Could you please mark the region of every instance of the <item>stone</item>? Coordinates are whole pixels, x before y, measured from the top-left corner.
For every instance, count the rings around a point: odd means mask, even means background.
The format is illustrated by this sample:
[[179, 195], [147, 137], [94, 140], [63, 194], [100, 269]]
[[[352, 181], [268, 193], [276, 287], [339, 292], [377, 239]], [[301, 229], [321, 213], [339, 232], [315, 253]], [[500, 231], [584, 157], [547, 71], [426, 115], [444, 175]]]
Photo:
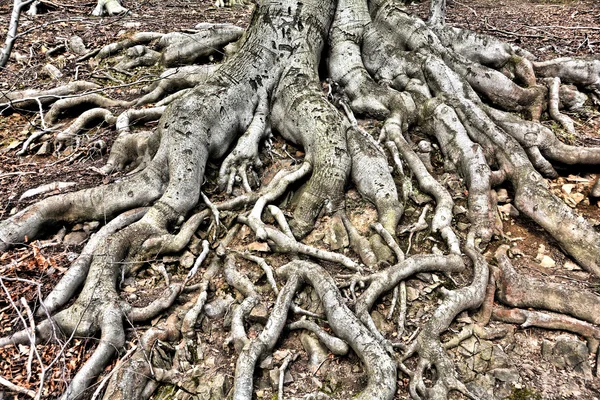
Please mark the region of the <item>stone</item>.
[[328, 357], [328, 351], [322, 343], [312, 334], [306, 333], [302, 333], [300, 337], [301, 343], [308, 356], [308, 368], [311, 373], [315, 373], [318, 368], [321, 373], [325, 373], [327, 370], [327, 365], [324, 364]]
[[478, 353], [474, 356], [473, 361], [473, 370], [478, 373], [481, 374], [485, 373], [487, 371], [489, 364], [490, 363], [481, 357], [481, 353]]
[[274, 364], [273, 361], [273, 357], [271, 356], [267, 356], [259, 365], [259, 367], [262, 369], [272, 369]]
[[181, 266], [187, 269], [191, 269], [194, 264], [195, 260], [195, 256], [189, 251], [185, 251], [179, 260]]
[[471, 337], [461, 342], [460, 347], [465, 350], [470, 354], [472, 355], [476, 353], [477, 347], [477, 338], [473, 337]]
[[418, 289], [408, 286], [406, 288], [407, 296], [407, 300], [412, 302], [413, 301], [417, 300], [419, 297], [420, 293]]
[[268, 252], [271, 250], [270, 249], [269, 245], [265, 242], [256, 242], [256, 241], [247, 245], [247, 249], [251, 251], [264, 252]]
[[507, 354], [503, 350], [502, 346], [495, 344], [492, 348], [492, 356], [490, 360], [490, 366], [489, 364], [490, 369], [505, 368], [509, 367], [510, 365], [509, 359]]
[[552, 258], [546, 255], [541, 256], [540, 265], [541, 266], [545, 268], [551, 268], [555, 267], [556, 263]]
[[45, 156], [50, 155], [52, 154], [52, 150], [53, 148], [52, 143], [48, 142], [44, 142], [40, 147], [37, 152], [36, 155], [41, 156]]
[[51, 78], [54, 79], [59, 79], [64, 76], [63, 75], [61, 71], [55, 66], [51, 64], [47, 64], [42, 68], [43, 72]]
[[483, 340], [482, 339], [479, 343], [478, 350], [478, 354], [482, 359], [486, 361], [490, 361], [492, 357], [493, 353], [493, 343], [489, 341]]
[[514, 383], [519, 381], [520, 377], [518, 370], [515, 368], [498, 368], [491, 371], [492, 375], [498, 380], [503, 382]]
[[478, 398], [483, 399], [494, 399], [494, 394], [495, 378], [488, 374], [479, 374], [473, 381], [466, 384], [468, 390]]
[[224, 400], [228, 391], [228, 380], [224, 374], [218, 374], [210, 379], [210, 391], [211, 395], [210, 400]]
[[88, 50], [87, 50], [85, 45], [81, 37], [74, 35], [76, 36], [72, 36], [69, 40], [69, 47], [71, 51], [78, 55], [82, 55], [86, 54]]
[[591, 368], [588, 359], [589, 352], [586, 343], [580, 340], [574, 339], [567, 335], [562, 335], [556, 338], [556, 342], [552, 351], [552, 358], [551, 360], [556, 366], [564, 368], [568, 367], [575, 372], [583, 375], [587, 378], [591, 378]]
[[566, 269], [572, 271], [577, 271], [581, 270], [581, 269], [577, 264], [570, 260], [566, 260], [563, 266]]
[[82, 243], [87, 239], [87, 235], [85, 232], [81, 231], [75, 231], [77, 232], [72, 232], [68, 234], [64, 237], [63, 244], [67, 245], [68, 246], [74, 246], [78, 245]]
[[468, 230], [471, 225], [472, 224], [462, 222], [458, 222], [457, 225], [458, 229], [463, 232]]
[[386, 334], [390, 334], [395, 331], [394, 325], [390, 323], [379, 311], [375, 310], [371, 313], [371, 316], [375, 325], [380, 332], [385, 336]]
[[269, 317], [269, 313], [267, 308], [264, 304], [260, 303], [258, 303], [251, 311], [249, 315], [249, 319], [254, 322], [257, 322], [263, 325], [265, 325], [266, 324]]

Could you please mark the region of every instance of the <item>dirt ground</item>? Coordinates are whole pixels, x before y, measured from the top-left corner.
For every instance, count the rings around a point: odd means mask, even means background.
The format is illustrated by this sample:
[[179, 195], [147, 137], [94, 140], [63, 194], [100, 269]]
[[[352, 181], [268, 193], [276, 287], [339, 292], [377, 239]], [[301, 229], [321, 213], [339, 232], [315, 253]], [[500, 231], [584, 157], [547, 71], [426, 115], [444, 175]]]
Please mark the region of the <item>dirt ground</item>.
[[[63, 0], [51, 3], [47, 12], [34, 17], [23, 15], [19, 32], [32, 30], [18, 40], [7, 68], [0, 72], [0, 92], [31, 88], [49, 88], [74, 79], [87, 80], [114, 87], [106, 93], [112, 97], [127, 99], [140, 84], [127, 83], [155, 77], [161, 71], [145, 71], [130, 77], [108, 74], [108, 66], [93, 59], [77, 63], [77, 56], [67, 53], [48, 53], [74, 35], [79, 35], [89, 49], [98, 48], [135, 32], [150, 31], [166, 32], [192, 29], [198, 22], [229, 22], [244, 27], [248, 25], [251, 6], [217, 9], [207, 0], [147, 0], [126, 2], [132, 13], [123, 17], [97, 18], [89, 16], [94, 3]], [[600, 53], [600, 3], [592, 0], [464, 0], [448, 2], [448, 23], [497, 36], [519, 45], [541, 59]], [[491, 386], [485, 373], [492, 365], [481, 365], [481, 352], [492, 347], [500, 369], [518, 370], [518, 379], [510, 382], [499, 377], [491, 383], [496, 393], [510, 399], [600, 399], [600, 382], [596, 370], [596, 360], [589, 359], [595, 377], [586, 376], [574, 368], [557, 366], [542, 355], [544, 343], [552, 342], [565, 333], [492, 322], [491, 329], [504, 333], [494, 340], [473, 339], [451, 351], [462, 377], [468, 385]], [[98, 152], [84, 143], [47, 155], [36, 155], [43, 143], [34, 144], [24, 157], [15, 155], [29, 134], [39, 128], [39, 114], [0, 115], [0, 220], [38, 200], [41, 196], [19, 199], [28, 190], [50, 182], [75, 182], [74, 190], [114, 181], [124, 175], [100, 176], [91, 167], [100, 167], [106, 162], [107, 154]], [[23, 297], [34, 310], [82, 249], [83, 244], [58, 240], [56, 236], [80, 232], [83, 239], [95, 229], [92, 224], [73, 226], [54, 226], [48, 237], [0, 255], [0, 331], [3, 336], [23, 327], [28, 311], [18, 303]], [[505, 237], [491, 245], [487, 254], [491, 256], [500, 242], [510, 243], [514, 265], [523, 272], [547, 281], [565, 282], [583, 290], [600, 292], [600, 281], [571, 262], [548, 235], [532, 223], [510, 214], [509, 200], [500, 211]], [[40, 360], [34, 358], [28, 377], [28, 358], [32, 353], [27, 346], [0, 349], [0, 376], [20, 386], [36, 390], [40, 383], [40, 373], [44, 372], [44, 398], [56, 398], [90, 354], [98, 338], [74, 337], [64, 347], [54, 344], [38, 346]], [[343, 358], [331, 357], [317, 372], [308, 370], [299, 332], [292, 332], [278, 346], [279, 351], [293, 351], [301, 355], [290, 369], [292, 381], [286, 385], [286, 393], [297, 396], [319, 389], [338, 399], [348, 399], [363, 386], [366, 375], [354, 354]], [[600, 170], [562, 170], [561, 177], [549, 182], [554, 192], [596, 225], [600, 225], [600, 202], [588, 199], [588, 193]], [[208, 379], [217, 372], [228, 377], [230, 386], [235, 360], [235, 350], [221, 346], [227, 334], [221, 319], [204, 318], [199, 328]], [[406, 283], [415, 296], [409, 306], [406, 335], [410, 335], [429, 314], [439, 300], [435, 290], [444, 278], [435, 276], [429, 281], [412, 279]], [[123, 294], [133, 304], [141, 305], [150, 300], [162, 282], [155, 272], [149, 269], [134, 279], [125, 280], [122, 285]], [[600, 145], [600, 115], [592, 112], [586, 119], [577, 118], [578, 136], [561, 135], [561, 139], [572, 144]], [[348, 195], [349, 216], [364, 233], [376, 216], [375, 209], [350, 188]], [[273, 151], [262, 155], [266, 165], [265, 177], [286, 163], [293, 163], [303, 154], [277, 139]], [[306, 241], [327, 248], [333, 247], [327, 240], [332, 221], [325, 216]], [[241, 250], [248, 248], [262, 251], [249, 230], [243, 228], [231, 248]], [[90, 142], [101, 138], [110, 146], [116, 134], [113, 130], [99, 125], [86, 133]], [[266, 370], [258, 369], [259, 398], [272, 398], [274, 392]], [[412, 239], [412, 254], [430, 249], [436, 241], [425, 232]], [[173, 274], [181, 273], [180, 262], [186, 253], [157, 259]], [[260, 285], [267, 285], [260, 268], [246, 261], [240, 261], [240, 266]], [[388, 294], [375, 310], [390, 335], [393, 329], [385, 319], [392, 298]], [[9, 1], [0, 2], [0, 38], [4, 38], [10, 14]], [[423, 205], [411, 203], [401, 224], [407, 225], [418, 219]], [[58, 66], [65, 76], [55, 81], [44, 74], [42, 68], [47, 62]], [[462, 183], [450, 184], [457, 204], [466, 207], [466, 195]], [[473, 315], [465, 313], [454, 324], [448, 338], [472, 321]], [[127, 352], [147, 326], [128, 329]], [[217, 167], [213, 165], [208, 172], [207, 193], [217, 192], [214, 182]], [[224, 291], [236, 296], [221, 278], [211, 290], [212, 296]], [[265, 254], [268, 263], [276, 268], [288, 261], [286, 257]], [[411, 9], [423, 16], [428, 12], [425, 2], [410, 5]], [[456, 216], [456, 227], [467, 222], [465, 214]], [[409, 398], [406, 390], [399, 388], [397, 399]], [[261, 331], [256, 323], [249, 330], [249, 337]], [[0, 399], [14, 396], [0, 387]], [[467, 283], [470, 276], [456, 277], [459, 284]], [[553, 261], [552, 265], [540, 264], [545, 255]], [[233, 215], [224, 214], [225, 223], [231, 222]], [[198, 253], [193, 243], [186, 252]], [[507, 197], [511, 198], [511, 187], [504, 187]], [[408, 238], [404, 237], [401, 246], [406, 249]], [[368, 129], [372, 122], [362, 121]]]

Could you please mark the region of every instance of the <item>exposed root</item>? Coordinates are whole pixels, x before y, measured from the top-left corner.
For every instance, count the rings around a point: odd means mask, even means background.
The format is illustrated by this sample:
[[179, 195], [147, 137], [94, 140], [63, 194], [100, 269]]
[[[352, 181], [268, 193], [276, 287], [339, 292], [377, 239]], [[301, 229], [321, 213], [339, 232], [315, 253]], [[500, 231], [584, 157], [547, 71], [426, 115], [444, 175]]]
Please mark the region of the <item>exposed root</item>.
[[503, 303], [513, 307], [542, 309], [569, 315], [596, 324], [600, 324], [599, 296], [592, 293], [578, 289], [571, 289], [564, 285], [532, 278], [525, 278], [517, 273], [507, 256], [507, 246], [500, 246], [495, 255], [501, 273], [496, 279], [498, 289], [497, 296]]
[[166, 70], [160, 75], [158, 80], [145, 89], [147, 93], [134, 103], [138, 106], [153, 103], [159, 101], [165, 96], [172, 93], [176, 94], [185, 89], [191, 88], [206, 81], [211, 74], [218, 69], [219, 64], [210, 64], [206, 65], [197, 65], [183, 66]]
[[464, 269], [464, 264], [460, 256], [456, 255], [443, 256], [439, 255], [415, 255], [391, 267], [364, 278], [364, 281], [370, 282], [369, 286], [357, 300], [355, 307], [356, 314], [361, 321], [381, 343], [385, 342], [385, 339], [376, 327], [370, 315], [370, 311], [374, 304], [381, 295], [397, 286], [400, 282], [417, 273], [431, 271], [457, 272]]
[[58, 133], [55, 138], [55, 142], [58, 150], [63, 146], [65, 146], [76, 140], [80, 131], [91, 128], [92, 126], [100, 124], [104, 122], [112, 126], [117, 120], [111, 112], [104, 108], [94, 108], [84, 112], [66, 129]]
[[343, 341], [327, 333], [318, 325], [314, 322], [304, 319], [291, 323], [286, 328], [290, 330], [300, 329], [304, 329], [310, 331], [315, 334], [318, 338], [333, 354], [341, 356], [346, 355], [349, 349], [347, 344]]
[[46, 124], [51, 125], [55, 123], [60, 118], [62, 114], [72, 109], [85, 108], [90, 108], [93, 106], [104, 108], [117, 107], [126, 107], [130, 105], [130, 102], [118, 100], [113, 100], [97, 94], [89, 94], [76, 97], [67, 98], [59, 100], [53, 104], [50, 110], [46, 114], [44, 118]]
[[568, 331], [582, 336], [586, 338], [590, 352], [595, 353], [598, 349], [600, 342], [600, 329], [596, 326], [587, 322], [574, 318], [560, 314], [532, 310], [514, 309], [507, 309], [499, 307], [494, 307], [492, 317], [494, 320], [506, 322], [514, 324], [519, 324], [522, 328], [535, 327], [546, 329]]
[[122, 14], [128, 12], [129, 10], [121, 5], [121, 0], [99, 0], [96, 6], [92, 12], [92, 15], [97, 16], [109, 15], [110, 16]]
[[101, 87], [94, 83], [83, 81], [75, 81], [66, 85], [47, 90], [29, 90], [4, 92], [0, 94], [0, 101], [4, 102], [0, 104], [0, 115], [8, 111], [19, 110], [37, 110], [40, 102], [43, 106], [47, 106], [66, 96], [69, 96], [78, 93], [98, 89]]
[[294, 296], [299, 288], [301, 283], [301, 278], [295, 274], [289, 277], [287, 282], [280, 293], [270, 315], [269, 320], [263, 330], [258, 337], [250, 341], [241, 351], [236, 364], [235, 375], [235, 383], [233, 391], [233, 399], [240, 400], [251, 399], [253, 392], [253, 378], [255, 365], [261, 357], [265, 355], [273, 349], [285, 325], [287, 314]]
[[[462, 311], [478, 307], [484, 299], [489, 273], [487, 263], [483, 257], [472, 245], [468, 245], [465, 251], [474, 264], [474, 276], [472, 284], [464, 288], [451, 291], [443, 289], [444, 300], [424, 326], [422, 330], [400, 360], [401, 364], [416, 353], [420, 355], [415, 371], [409, 373], [406, 367], [402, 367], [403, 371], [407, 372], [411, 379], [409, 386], [409, 392], [413, 398], [418, 399], [422, 396], [432, 399], [446, 399], [450, 390], [457, 390], [471, 398], [475, 398], [459, 379], [450, 356], [446, 353], [440, 341], [439, 335], [447, 330], [454, 318]], [[432, 366], [436, 368], [436, 379], [432, 387], [427, 387], [424, 382], [424, 372]]]
[[317, 265], [302, 261], [294, 261], [279, 269], [277, 274], [291, 281], [298, 278], [311, 285], [316, 290], [323, 305], [329, 324], [336, 335], [347, 343], [359, 357], [365, 366], [368, 378], [368, 384], [356, 398], [361, 400], [372, 399], [392, 399], [396, 389], [396, 366], [384, 349], [366, 328], [347, 307], [334, 281], [327, 272]]
[[162, 38], [165, 34], [154, 32], [138, 32], [123, 41], [112, 43], [102, 48], [96, 56], [97, 58], [102, 59], [116, 54], [122, 50], [132, 47], [137, 45], [146, 44], [158, 39]]
[[559, 122], [566, 131], [570, 134], [576, 135], [576, 133], [573, 121], [567, 116], [559, 112], [559, 92], [561, 83], [560, 78], [556, 77], [550, 82], [549, 88], [549, 111], [550, 115], [555, 121]]
[[90, 265], [99, 245], [105, 241], [108, 237], [124, 227], [129, 225], [143, 217], [147, 209], [135, 209], [126, 212], [115, 218], [93, 235], [84, 248], [81, 253], [54, 288], [47, 296], [44, 300], [44, 304], [42, 308], [38, 309], [37, 314], [44, 315], [47, 313], [53, 313], [68, 302], [85, 281]]

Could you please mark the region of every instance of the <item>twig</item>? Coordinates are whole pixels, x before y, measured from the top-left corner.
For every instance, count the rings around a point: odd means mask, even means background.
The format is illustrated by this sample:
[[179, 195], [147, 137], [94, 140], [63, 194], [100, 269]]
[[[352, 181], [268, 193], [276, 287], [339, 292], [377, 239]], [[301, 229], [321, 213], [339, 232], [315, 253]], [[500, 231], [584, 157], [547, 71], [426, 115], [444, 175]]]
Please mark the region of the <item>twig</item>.
[[18, 393], [24, 394], [32, 398], [35, 398], [36, 394], [35, 392], [29, 389], [16, 385], [4, 378], [0, 376], [0, 385], [4, 386], [10, 390], [11, 390]]
[[20, 14], [23, 8], [33, 2], [33, 0], [28, 0], [24, 1], [18, 0], [14, 0], [13, 10], [11, 16], [9, 27], [6, 38], [5, 46], [0, 53], [0, 68], [3, 68], [6, 64], [8, 60], [13, 47], [15, 41], [18, 36], [17, 32], [19, 21]]

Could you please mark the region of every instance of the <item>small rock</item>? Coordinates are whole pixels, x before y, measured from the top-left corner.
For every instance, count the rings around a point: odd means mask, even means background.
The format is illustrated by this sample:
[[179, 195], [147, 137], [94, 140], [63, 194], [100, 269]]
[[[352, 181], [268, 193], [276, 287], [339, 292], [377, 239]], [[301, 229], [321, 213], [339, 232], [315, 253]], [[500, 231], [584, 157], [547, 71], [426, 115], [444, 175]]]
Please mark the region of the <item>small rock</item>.
[[189, 269], [194, 265], [195, 257], [190, 251], [185, 251], [183, 255], [180, 257], [179, 261], [182, 267]]
[[578, 271], [582, 269], [575, 263], [570, 260], [566, 260], [563, 266], [563, 267], [568, 270], [573, 271]]
[[69, 40], [69, 47], [74, 53], [78, 55], [82, 55], [86, 54], [88, 50], [87, 50], [85, 45], [81, 37], [77, 36], [72, 36]]
[[574, 184], [566, 184], [561, 187], [561, 188], [563, 192], [567, 194], [571, 194], [573, 187], [574, 189], [576, 185]]
[[468, 230], [471, 225], [469, 223], [459, 222], [457, 224], [458, 229], [463, 232]]
[[36, 154], [36, 155], [40, 156], [44, 156], [51, 155], [52, 153], [52, 147], [53, 149], [52, 143], [48, 142], [44, 142], [39, 149]]
[[460, 347], [467, 351], [470, 354], [475, 354], [477, 349], [477, 338], [473, 337], [471, 337], [461, 342]]
[[53, 79], [59, 79], [64, 76], [63, 75], [59, 69], [53, 65], [51, 64], [46, 64], [43, 68], [43, 72]]
[[574, 339], [567, 335], [562, 335], [556, 338], [556, 343], [552, 351], [552, 362], [559, 367], [570, 367], [576, 372], [585, 375], [586, 378], [591, 378], [591, 368], [588, 359], [589, 352], [586, 343], [580, 340]]
[[63, 241], [64, 244], [68, 246], [74, 246], [78, 245], [82, 243], [87, 239], [87, 235], [85, 232], [81, 231], [76, 231], [78, 232], [72, 232], [66, 235]]
[[266, 242], [251, 242], [247, 247], [247, 249], [251, 251], [264, 252], [269, 252], [270, 248]]
[[494, 394], [495, 378], [489, 374], [480, 374], [476, 376], [474, 381], [467, 384], [467, 389], [473, 393], [477, 398], [484, 399], [494, 399]]
[[506, 368], [510, 367], [510, 363], [508, 359], [508, 355], [504, 351], [500, 345], [496, 344], [492, 347], [492, 357], [490, 360], [490, 369], [502, 368]]
[[75, 225], [74, 225], [71, 230], [74, 231], [79, 231], [83, 230], [83, 224], [79, 223]]
[[546, 255], [543, 255], [540, 261], [540, 265], [545, 268], [551, 268], [555, 267], [556, 263], [552, 258]]
[[274, 364], [273, 362], [273, 358], [272, 356], [268, 356], [260, 363], [259, 367], [262, 369], [272, 369]]
[[289, 350], [278, 350], [273, 353], [273, 356], [276, 361], [281, 361], [286, 358], [289, 354]]
[[213, 356], [208, 356], [204, 362], [205, 366], [209, 368], [213, 368], [215, 366], [216, 362], [215, 357]]
[[375, 310], [371, 313], [371, 316], [374, 323], [377, 328], [383, 335], [390, 334], [395, 331], [393, 324], [390, 324], [387, 320], [384, 315], [382, 315], [379, 311]]
[[514, 368], [498, 368], [490, 371], [495, 378], [503, 382], [516, 383], [520, 378], [518, 370]]
[[541, 350], [542, 348], [542, 357], [545, 358], [551, 358], [554, 345], [554, 343], [546, 339], [544, 339], [543, 338]]
[[500, 203], [507, 203], [511, 201], [511, 200], [509, 197], [507, 190], [503, 188], [496, 190], [497, 196], [497, 201]]
[[224, 374], [218, 374], [210, 379], [211, 400], [222, 400], [226, 398], [226, 393], [228, 392], [227, 388], [228, 384], [227, 383], [227, 379]]
[[265, 325], [266, 324], [269, 317], [269, 313], [267, 308], [264, 304], [260, 303], [259, 303], [252, 309], [249, 315], [249, 319], [252, 321], [257, 322], [263, 325]]
[[328, 351], [318, 339], [311, 334], [303, 333], [300, 338], [302, 345], [304, 349], [308, 355], [309, 359], [308, 366], [310, 372], [315, 373], [319, 367], [321, 373], [327, 372], [327, 365], [324, 364], [328, 357]]
[[407, 300], [412, 302], [419, 298], [419, 296], [420, 294], [418, 289], [408, 286], [406, 287], [407, 299]]
[[455, 215], [465, 214], [467, 213], [467, 209], [464, 207], [460, 205], [455, 205], [453, 208], [453, 215], [457, 216]]

